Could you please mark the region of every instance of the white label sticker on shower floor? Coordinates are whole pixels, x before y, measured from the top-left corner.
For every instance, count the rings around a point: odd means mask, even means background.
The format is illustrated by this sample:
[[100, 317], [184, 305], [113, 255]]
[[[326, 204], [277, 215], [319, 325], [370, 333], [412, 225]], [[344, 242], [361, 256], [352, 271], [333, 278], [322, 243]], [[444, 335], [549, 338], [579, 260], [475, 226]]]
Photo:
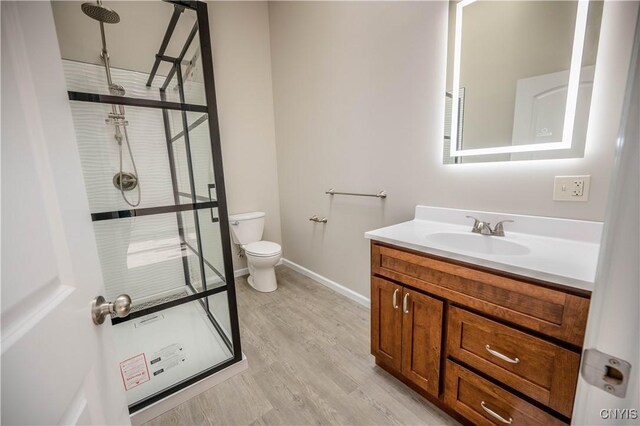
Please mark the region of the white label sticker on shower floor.
[[154, 377], [165, 372], [170, 369], [179, 365], [186, 360], [186, 357], [183, 345], [179, 343], [174, 343], [163, 348], [154, 353], [151, 357], [150, 362]]
[[124, 386], [127, 391], [137, 386], [150, 380], [150, 376], [148, 368], [145, 354], [143, 353], [125, 360], [120, 363], [120, 368]]
[[146, 316], [141, 319], [134, 322], [134, 327], [137, 328], [156, 322], [164, 319], [164, 315], [162, 314], [153, 314]]

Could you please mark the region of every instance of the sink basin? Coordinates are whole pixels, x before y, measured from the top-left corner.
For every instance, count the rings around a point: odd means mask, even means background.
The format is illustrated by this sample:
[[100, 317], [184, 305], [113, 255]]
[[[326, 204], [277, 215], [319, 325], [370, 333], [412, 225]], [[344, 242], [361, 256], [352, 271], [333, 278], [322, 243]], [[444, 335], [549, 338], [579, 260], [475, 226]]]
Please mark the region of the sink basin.
[[525, 255], [530, 253], [529, 248], [518, 243], [504, 239], [505, 237], [488, 236], [470, 233], [462, 233], [445, 232], [429, 234], [425, 237], [427, 241], [437, 246], [444, 248], [483, 254], [515, 256]]

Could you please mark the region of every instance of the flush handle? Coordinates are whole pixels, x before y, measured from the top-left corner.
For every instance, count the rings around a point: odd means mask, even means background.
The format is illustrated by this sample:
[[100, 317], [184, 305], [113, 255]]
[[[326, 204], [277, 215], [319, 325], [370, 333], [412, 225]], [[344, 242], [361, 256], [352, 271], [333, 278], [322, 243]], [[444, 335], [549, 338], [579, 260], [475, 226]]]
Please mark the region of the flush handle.
[[103, 323], [108, 314], [113, 318], [123, 318], [129, 315], [132, 305], [132, 300], [127, 294], [122, 294], [117, 296], [114, 302], [108, 302], [101, 296], [96, 297], [92, 302], [91, 307], [91, 316], [94, 324], [99, 325]]

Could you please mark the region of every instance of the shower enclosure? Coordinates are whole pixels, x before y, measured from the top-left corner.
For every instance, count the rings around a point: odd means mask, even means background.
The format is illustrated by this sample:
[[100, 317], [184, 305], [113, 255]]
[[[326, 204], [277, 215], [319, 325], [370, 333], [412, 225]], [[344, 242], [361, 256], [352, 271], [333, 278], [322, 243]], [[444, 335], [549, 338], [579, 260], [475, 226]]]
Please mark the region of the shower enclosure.
[[242, 360], [230, 242], [218, 121], [207, 4], [193, 1], [84, 3], [56, 1], [52, 3], [83, 172], [108, 300], [127, 293], [132, 301], [131, 313], [124, 318], [112, 318], [123, 388], [127, 391], [130, 412], [135, 412], [237, 362]]

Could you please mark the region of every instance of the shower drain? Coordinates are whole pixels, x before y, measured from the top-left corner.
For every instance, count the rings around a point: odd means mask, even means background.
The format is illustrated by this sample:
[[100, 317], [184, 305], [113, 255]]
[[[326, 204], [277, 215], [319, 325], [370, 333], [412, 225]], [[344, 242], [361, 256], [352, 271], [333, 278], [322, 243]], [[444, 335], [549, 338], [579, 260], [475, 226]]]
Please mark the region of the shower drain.
[[170, 302], [188, 296], [188, 294], [185, 290], [168, 296], [155, 299], [145, 302], [136, 304], [132, 306], [131, 311], [132, 312], [138, 311], [158, 305], [164, 303]]

